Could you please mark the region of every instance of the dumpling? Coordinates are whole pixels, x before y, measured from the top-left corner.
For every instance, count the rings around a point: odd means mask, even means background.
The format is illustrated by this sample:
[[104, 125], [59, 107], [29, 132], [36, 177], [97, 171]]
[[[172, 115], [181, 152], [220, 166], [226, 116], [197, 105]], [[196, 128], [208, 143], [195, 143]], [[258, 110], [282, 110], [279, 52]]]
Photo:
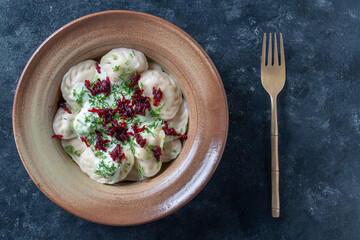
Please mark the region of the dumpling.
[[185, 99], [183, 99], [182, 103], [179, 109], [174, 118], [168, 121], [168, 124], [174, 128], [178, 133], [184, 134], [186, 133], [189, 115], [189, 112], [187, 103]]
[[102, 68], [113, 83], [115, 83], [121, 80], [127, 81], [134, 76], [135, 72], [140, 73], [148, 69], [148, 63], [145, 55], [141, 52], [132, 49], [124, 48], [118, 48], [112, 50], [101, 58], [100, 64]]
[[78, 114], [77, 114], [73, 123], [73, 129], [76, 134], [84, 136], [89, 134], [90, 132], [94, 131], [93, 127], [95, 126], [88, 120], [93, 120], [97, 118], [97, 114], [88, 111], [90, 107], [89, 105], [85, 105]]
[[149, 70], [142, 73], [139, 82], [139, 87], [144, 90], [144, 95], [148, 97], [153, 100], [153, 87], [157, 90], [160, 88], [162, 92], [162, 98], [158, 106], [154, 106], [152, 103], [150, 107], [154, 110], [160, 106], [164, 105], [163, 106], [160, 111], [160, 117], [165, 120], [173, 119], [179, 109], [182, 102], [182, 96], [181, 92], [173, 81], [171, 81], [168, 74], [161, 72], [157, 70]]
[[[89, 177], [98, 182], [102, 183], [113, 184], [125, 179], [127, 175], [131, 170], [134, 164], [134, 159], [132, 153], [127, 149], [122, 149], [122, 151], [125, 155], [125, 159], [119, 164], [113, 161], [109, 156], [104, 159], [99, 158], [101, 157], [96, 157], [94, 152], [90, 148], [86, 148], [86, 149], [82, 154], [80, 158], [79, 165], [82, 171], [89, 175]], [[102, 173], [107, 173], [106, 178]], [[111, 168], [115, 167], [115, 169]]]
[[161, 160], [163, 162], [168, 162], [176, 158], [179, 154], [182, 148], [182, 145], [180, 140], [178, 139], [174, 139], [176, 140], [173, 140], [164, 144], [162, 153]]
[[59, 108], [55, 116], [53, 124], [53, 129], [55, 134], [58, 135], [62, 135], [63, 137], [63, 139], [69, 139], [74, 138], [77, 136], [76, 135], [72, 129], [73, 127], [73, 123], [75, 116], [75, 114], [70, 114], [66, 112], [63, 108]]
[[76, 85], [80, 83], [82, 84], [86, 81], [84, 80], [88, 80], [91, 82], [93, 81], [96, 74], [97, 74], [96, 67], [97, 62], [92, 60], [89, 60], [81, 62], [80, 63], [70, 68], [68, 72], [63, 77], [61, 85], [61, 89], [63, 97], [70, 106], [73, 109], [77, 109], [79, 106], [76, 102], [72, 96], [73, 96], [73, 89]]
[[87, 147], [81, 140], [77, 138], [72, 138], [74, 139], [61, 139], [61, 143], [65, 150], [68, 148], [68, 149], [66, 152], [73, 158], [76, 163], [79, 163], [80, 157]]
[[163, 70], [161, 66], [156, 63], [152, 62], [149, 62], [148, 65], [148, 70], [156, 70], [162, 72], [163, 72]]
[[165, 133], [162, 129], [160, 125], [154, 132], [154, 137], [150, 134], [146, 133], [142, 134], [142, 137], [147, 139], [146, 144], [143, 149], [139, 146], [135, 146], [135, 167], [141, 172], [144, 177], [151, 177], [155, 175], [160, 171], [162, 165], [160, 160], [159, 162], [154, 156], [154, 153], [150, 147], [159, 146], [161, 149], [164, 145]]
[[[134, 166], [131, 170], [127, 176], [124, 180], [124, 181], [128, 180], [129, 181], [141, 181], [147, 178], [141, 176], [138, 171], [138, 169]], [[136, 159], [135, 161], [135, 166], [136, 164]]]

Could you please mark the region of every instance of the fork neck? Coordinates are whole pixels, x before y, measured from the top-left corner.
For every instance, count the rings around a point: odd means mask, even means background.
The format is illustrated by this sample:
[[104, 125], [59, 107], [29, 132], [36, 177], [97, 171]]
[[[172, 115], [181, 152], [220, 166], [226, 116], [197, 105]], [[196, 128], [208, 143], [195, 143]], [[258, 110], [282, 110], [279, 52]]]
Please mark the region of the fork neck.
[[273, 96], [270, 96], [271, 100], [271, 136], [278, 136], [278, 130], [277, 113], [277, 95]]

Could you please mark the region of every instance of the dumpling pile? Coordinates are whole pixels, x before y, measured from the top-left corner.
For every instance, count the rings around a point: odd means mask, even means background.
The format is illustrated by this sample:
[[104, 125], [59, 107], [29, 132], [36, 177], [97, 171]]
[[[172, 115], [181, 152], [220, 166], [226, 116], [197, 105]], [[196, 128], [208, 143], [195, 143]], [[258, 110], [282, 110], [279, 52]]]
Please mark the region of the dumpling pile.
[[92, 60], [88, 60], [71, 67], [62, 80], [61, 87], [62, 95], [66, 103], [61, 103], [53, 122], [54, 137], [60, 138], [64, 149], [86, 174], [92, 179], [100, 183], [113, 184], [126, 180], [133, 181], [140, 181], [156, 175], [160, 170], [163, 162], [169, 162], [178, 156], [182, 148], [182, 141], [187, 139], [187, 133], [189, 113], [187, 104], [176, 81], [157, 64], [152, 62], [148, 62], [144, 54], [136, 50], [124, 48], [118, 48], [112, 50], [101, 58], [100, 64]]

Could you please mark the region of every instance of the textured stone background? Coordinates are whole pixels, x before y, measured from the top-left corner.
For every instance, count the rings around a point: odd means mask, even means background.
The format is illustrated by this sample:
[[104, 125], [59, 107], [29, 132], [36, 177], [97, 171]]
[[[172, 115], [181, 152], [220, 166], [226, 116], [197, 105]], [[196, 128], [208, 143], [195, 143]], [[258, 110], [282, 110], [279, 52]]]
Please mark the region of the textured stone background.
[[[2, 71], [1, 83], [0, 108], [2, 114], [0, 129], [0, 239], [73, 239], [112, 238], [157, 239], [161, 238], [186, 239], [358, 239], [360, 235], [360, 86], [360, 1], [344, 1], [317, 0], [309, 1], [267, 1], [263, 0], [227, 1], [132, 1], [54, 1], [0, 0], [0, 63]], [[87, 14], [110, 9], [126, 9], [147, 12], [168, 20], [186, 31], [202, 45], [218, 68], [225, 87], [229, 103], [230, 118], [229, 137], [223, 158], [212, 179], [196, 198], [184, 207], [170, 216], [153, 223], [132, 227], [112, 227], [99, 225], [82, 220], [62, 210], [41, 193], [29, 177], [21, 163], [12, 134], [11, 111], [17, 81], [28, 59], [39, 45], [54, 31], [70, 21]], [[260, 58], [262, 33], [275, 31], [284, 33], [287, 69], [287, 82], [279, 98], [279, 112], [281, 188], [281, 219], [272, 219], [270, 213], [270, 143], [269, 139], [270, 113], [269, 97], [260, 84]]]

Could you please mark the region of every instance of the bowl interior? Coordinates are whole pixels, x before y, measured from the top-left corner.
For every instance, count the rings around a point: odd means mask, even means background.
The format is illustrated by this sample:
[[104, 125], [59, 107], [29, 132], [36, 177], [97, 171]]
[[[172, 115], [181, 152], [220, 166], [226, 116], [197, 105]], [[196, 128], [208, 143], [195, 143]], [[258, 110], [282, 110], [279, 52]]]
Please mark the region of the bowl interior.
[[[208, 181], [218, 164], [224, 148], [227, 135], [228, 119], [227, 103], [221, 80], [213, 64], [201, 47], [189, 36], [177, 27], [161, 19], [147, 14], [125, 11], [108, 11], [83, 17], [58, 30], [43, 43], [30, 59], [21, 76], [14, 101], [13, 120], [15, 138], [20, 155], [27, 171], [37, 185], [51, 200], [71, 213], [94, 222], [115, 225], [129, 225], [142, 223], [154, 220], [173, 212], [194, 197]], [[70, 67], [85, 59], [98, 59], [112, 49], [119, 47], [127, 47], [141, 51], [149, 58], [158, 63], [174, 76], [179, 83], [188, 102], [190, 112], [188, 138], [183, 145], [183, 149], [178, 158], [172, 162], [156, 177], [140, 182], [128, 182], [116, 186], [100, 184], [92, 180], [73, 163], [63, 149], [58, 139], [50, 139], [53, 133], [52, 125], [61, 95], [60, 88], [62, 77]]]

